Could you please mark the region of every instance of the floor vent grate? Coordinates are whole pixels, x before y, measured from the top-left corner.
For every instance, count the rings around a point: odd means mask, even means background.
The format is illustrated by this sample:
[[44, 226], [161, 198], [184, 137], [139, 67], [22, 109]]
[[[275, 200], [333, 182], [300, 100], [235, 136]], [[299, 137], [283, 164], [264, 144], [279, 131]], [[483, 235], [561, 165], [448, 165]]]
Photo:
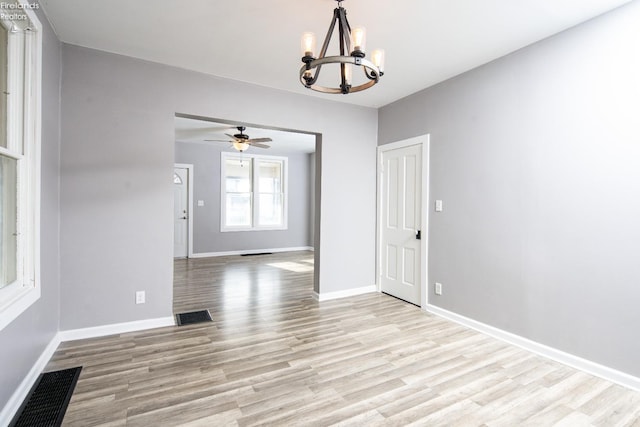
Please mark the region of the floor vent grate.
[[202, 311], [197, 311], [177, 314], [176, 317], [178, 326], [182, 326], [185, 325], [212, 321], [211, 315], [208, 310], [200, 310]]
[[60, 426], [61, 424], [82, 368], [82, 367], [49, 372], [41, 374], [24, 401], [10, 425], [10, 427], [20, 427], [24, 426], [35, 427], [47, 427]]

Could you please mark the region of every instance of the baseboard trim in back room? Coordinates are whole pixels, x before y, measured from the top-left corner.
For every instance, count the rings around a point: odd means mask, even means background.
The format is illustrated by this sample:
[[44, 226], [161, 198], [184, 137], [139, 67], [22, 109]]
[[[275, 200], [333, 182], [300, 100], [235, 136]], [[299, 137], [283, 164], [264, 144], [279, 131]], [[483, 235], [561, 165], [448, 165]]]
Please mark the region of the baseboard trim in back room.
[[191, 255], [191, 258], [199, 258], [216, 257], [225, 256], [248, 255], [266, 253], [279, 253], [286, 252], [309, 251], [313, 251], [315, 248], [308, 246], [304, 246], [302, 247], [274, 248], [261, 249], [247, 250], [231, 251], [217, 252], [211, 252], [195, 253]]

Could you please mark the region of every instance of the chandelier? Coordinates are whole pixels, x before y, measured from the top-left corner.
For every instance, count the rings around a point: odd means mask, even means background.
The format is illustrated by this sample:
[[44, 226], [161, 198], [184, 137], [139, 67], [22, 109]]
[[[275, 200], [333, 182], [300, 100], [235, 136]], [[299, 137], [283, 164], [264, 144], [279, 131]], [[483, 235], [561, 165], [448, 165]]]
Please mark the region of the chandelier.
[[[373, 52], [370, 61], [365, 58], [365, 49], [366, 33], [364, 27], [354, 27], [352, 30], [346, 16], [346, 11], [341, 5], [342, 0], [336, 0], [339, 6], [334, 9], [333, 18], [319, 54], [316, 58], [316, 38], [314, 33], [306, 32], [302, 35], [301, 46], [303, 56], [301, 60], [304, 64], [300, 70], [300, 81], [306, 87], [319, 92], [336, 94], [340, 93], [345, 94], [361, 91], [369, 88], [376, 84], [384, 73], [384, 50], [380, 49]], [[317, 84], [321, 69], [324, 64], [339, 64], [340, 72], [340, 84], [335, 87], [328, 87]], [[338, 26], [339, 38], [339, 56], [326, 56], [326, 52], [337, 22]], [[364, 83], [353, 86], [353, 68], [362, 69], [366, 78]]]

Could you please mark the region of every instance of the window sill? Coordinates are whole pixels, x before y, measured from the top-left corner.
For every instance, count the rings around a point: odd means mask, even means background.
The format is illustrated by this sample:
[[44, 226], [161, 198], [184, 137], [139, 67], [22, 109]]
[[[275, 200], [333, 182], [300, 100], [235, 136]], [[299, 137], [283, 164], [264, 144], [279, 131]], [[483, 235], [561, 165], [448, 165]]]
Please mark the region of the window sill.
[[242, 228], [222, 228], [221, 227], [220, 232], [246, 232], [267, 231], [283, 231], [288, 229], [288, 227], [284, 226], [285, 227], [279, 226], [281, 227], [264, 227]]
[[5, 302], [0, 309], [0, 331], [3, 329], [17, 318], [40, 298], [40, 287], [24, 287], [10, 292], [6, 296]]

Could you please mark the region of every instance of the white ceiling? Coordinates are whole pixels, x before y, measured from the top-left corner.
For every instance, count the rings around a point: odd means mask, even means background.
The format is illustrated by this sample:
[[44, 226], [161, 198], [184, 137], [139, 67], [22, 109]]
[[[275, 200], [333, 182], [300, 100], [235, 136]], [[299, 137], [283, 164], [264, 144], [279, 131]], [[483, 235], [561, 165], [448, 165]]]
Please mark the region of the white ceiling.
[[[233, 135], [238, 133], [237, 124], [207, 121], [191, 118], [175, 117], [175, 126], [176, 141], [180, 142], [210, 144], [231, 151], [235, 151], [231, 143], [219, 142], [204, 141], [210, 139], [230, 141], [229, 137], [225, 134]], [[286, 131], [247, 126], [243, 133], [248, 135], [252, 138], [258, 138], [267, 137], [272, 138], [272, 142], [264, 143], [270, 146], [269, 150], [253, 147], [249, 147], [248, 151], [255, 153], [265, 154], [310, 153], [315, 152], [315, 135]]]
[[483, 64], [594, 17], [631, 0], [347, 0], [343, 2], [351, 25], [364, 25], [367, 29], [367, 51], [382, 47], [386, 52], [385, 75], [379, 84], [364, 92], [347, 95], [318, 94], [303, 87], [299, 82], [300, 56], [300, 34], [305, 31], [315, 31], [320, 45], [329, 25], [336, 2], [332, 0], [201, 0], [184, 1], [170, 0], [113, 0], [105, 1], [69, 0], [40, 0], [45, 11], [62, 42], [94, 48], [260, 85], [372, 107], [379, 107]]

